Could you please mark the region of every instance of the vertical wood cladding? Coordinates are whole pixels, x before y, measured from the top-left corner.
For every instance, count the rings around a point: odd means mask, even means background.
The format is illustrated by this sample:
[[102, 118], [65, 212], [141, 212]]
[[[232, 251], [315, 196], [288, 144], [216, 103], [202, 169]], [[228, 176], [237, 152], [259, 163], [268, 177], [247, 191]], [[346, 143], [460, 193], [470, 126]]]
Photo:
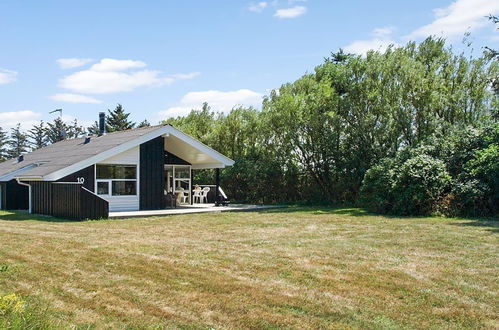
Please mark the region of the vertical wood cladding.
[[45, 182], [29, 182], [32, 187], [32, 212], [38, 214], [44, 214], [71, 220], [95, 219], [108, 218], [109, 210], [108, 202], [86, 190], [80, 184], [70, 183], [72, 184]]
[[95, 171], [94, 166], [96, 165], [91, 165], [91, 166], [69, 175], [61, 179], [57, 180], [57, 182], [78, 182], [79, 177], [84, 179], [83, 187], [93, 192], [95, 192]]
[[190, 165], [192, 164], [175, 155], [167, 151], [164, 151], [165, 159], [165, 164], [172, 165]]
[[4, 182], [0, 182], [1, 191], [0, 192], [0, 209], [6, 209], [5, 203], [6, 199], [6, 184]]
[[18, 184], [16, 180], [11, 180], [6, 183], [6, 189], [5, 208], [11, 210], [29, 210], [29, 188], [25, 186]]
[[29, 182], [32, 188], [32, 213], [48, 215], [52, 215], [52, 192], [51, 188], [52, 184], [51, 182], [46, 182], [40, 181], [42, 182]]
[[164, 166], [165, 162], [164, 141], [163, 137], [159, 137], [140, 145], [140, 210], [146, 210], [161, 209], [165, 208], [164, 186], [165, 184], [165, 173]]

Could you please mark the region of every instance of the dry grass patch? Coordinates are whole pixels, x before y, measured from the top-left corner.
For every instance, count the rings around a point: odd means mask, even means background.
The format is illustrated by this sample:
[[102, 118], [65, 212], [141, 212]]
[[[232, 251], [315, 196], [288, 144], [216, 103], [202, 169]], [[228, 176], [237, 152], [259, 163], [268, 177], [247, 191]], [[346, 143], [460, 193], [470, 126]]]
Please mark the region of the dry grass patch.
[[368, 215], [357, 209], [294, 209], [259, 212], [187, 215], [158, 218], [81, 222], [51, 222], [52, 218], [35, 218], [23, 214], [0, 213], [0, 264], [10, 264], [10, 270], [0, 274], [0, 294], [13, 292], [44, 301], [54, 313], [54, 319], [64, 324], [96, 327], [237, 328], [487, 328], [499, 328], [497, 313], [498, 271], [498, 222], [490, 221], [431, 218], [392, 218]]

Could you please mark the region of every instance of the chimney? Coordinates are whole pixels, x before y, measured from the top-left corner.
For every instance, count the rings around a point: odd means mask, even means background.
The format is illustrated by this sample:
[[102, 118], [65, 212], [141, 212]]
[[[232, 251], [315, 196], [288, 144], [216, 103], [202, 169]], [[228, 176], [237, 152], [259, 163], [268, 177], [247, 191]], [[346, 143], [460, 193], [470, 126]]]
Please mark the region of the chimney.
[[91, 139], [91, 137], [90, 136], [86, 136], [84, 142], [84, 144], [86, 144], [90, 143]]
[[99, 136], [101, 136], [105, 134], [105, 114], [104, 112], [100, 112], [99, 115]]
[[24, 154], [23, 156], [22, 154], [18, 156], [18, 162], [20, 162], [24, 161]]

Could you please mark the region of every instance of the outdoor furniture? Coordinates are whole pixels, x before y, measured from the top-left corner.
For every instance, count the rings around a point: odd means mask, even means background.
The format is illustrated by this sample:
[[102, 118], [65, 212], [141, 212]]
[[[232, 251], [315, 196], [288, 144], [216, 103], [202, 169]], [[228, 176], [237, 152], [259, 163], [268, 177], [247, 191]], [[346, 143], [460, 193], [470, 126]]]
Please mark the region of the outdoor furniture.
[[196, 203], [196, 199], [199, 204], [201, 201], [202, 194], [202, 190], [200, 189], [194, 189], [193, 192], [193, 202]]
[[204, 187], [201, 192], [200, 201], [202, 203], [207, 203], [207, 197], [210, 190], [211, 190], [210, 187]]

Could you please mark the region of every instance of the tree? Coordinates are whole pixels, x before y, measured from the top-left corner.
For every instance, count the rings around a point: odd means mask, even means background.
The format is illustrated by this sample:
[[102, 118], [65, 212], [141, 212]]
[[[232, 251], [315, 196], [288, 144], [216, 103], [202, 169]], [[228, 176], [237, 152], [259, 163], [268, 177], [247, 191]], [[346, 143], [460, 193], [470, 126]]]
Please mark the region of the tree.
[[8, 139], [7, 132], [4, 131], [2, 127], [0, 127], [0, 162], [6, 160], [8, 157], [8, 152], [7, 148], [8, 144]]
[[10, 139], [8, 141], [9, 148], [8, 155], [9, 158], [14, 158], [19, 156], [22, 154], [27, 152], [29, 145], [27, 135], [21, 131], [21, 125], [17, 123], [17, 126], [11, 129]]
[[48, 141], [46, 127], [43, 121], [39, 121], [41, 122], [37, 126], [35, 123], [32, 127], [28, 132], [28, 138], [30, 139], [30, 143], [32, 150], [35, 150], [43, 147], [47, 145]]
[[278, 155], [287, 155], [314, 180], [324, 198], [329, 201], [353, 201], [357, 200], [362, 181], [367, 170], [384, 157], [391, 157], [399, 150], [409, 146], [417, 146], [422, 143], [438, 129], [444, 133], [454, 126], [474, 124], [486, 120], [492, 116], [497, 105], [496, 97], [490, 91], [489, 77], [497, 76], [498, 64], [486, 57], [470, 58], [461, 54], [454, 54], [443, 39], [429, 38], [419, 44], [412, 42], [403, 47], [389, 47], [385, 52], [371, 51], [364, 57], [338, 53], [327, 59], [310, 74], [306, 74], [295, 82], [282, 85], [278, 91], [273, 91], [264, 101], [262, 112], [270, 148], [275, 148]]
[[93, 125], [88, 127], [87, 126], [87, 130], [88, 134], [93, 135], [98, 135], [100, 132], [99, 125], [97, 121], [95, 121]]
[[48, 141], [51, 143], [55, 143], [63, 140], [67, 138], [68, 134], [68, 128], [67, 124], [63, 122], [61, 118], [56, 118], [52, 123], [50, 122], [47, 123], [46, 133]]
[[150, 127], [151, 125], [147, 119], [144, 119], [143, 121], [139, 123], [137, 127], [141, 128], [144, 127]]
[[70, 138], [78, 138], [83, 136], [84, 134], [85, 136], [85, 129], [83, 126], [79, 125], [77, 119], [74, 119], [72, 123], [69, 125], [67, 125], [67, 137]]
[[110, 133], [110, 132], [121, 131], [131, 129], [135, 127], [135, 123], [128, 120], [130, 113], [126, 113], [122, 105], [121, 104], [117, 104], [116, 108], [113, 110], [108, 109], [108, 115], [106, 118], [106, 131]]

